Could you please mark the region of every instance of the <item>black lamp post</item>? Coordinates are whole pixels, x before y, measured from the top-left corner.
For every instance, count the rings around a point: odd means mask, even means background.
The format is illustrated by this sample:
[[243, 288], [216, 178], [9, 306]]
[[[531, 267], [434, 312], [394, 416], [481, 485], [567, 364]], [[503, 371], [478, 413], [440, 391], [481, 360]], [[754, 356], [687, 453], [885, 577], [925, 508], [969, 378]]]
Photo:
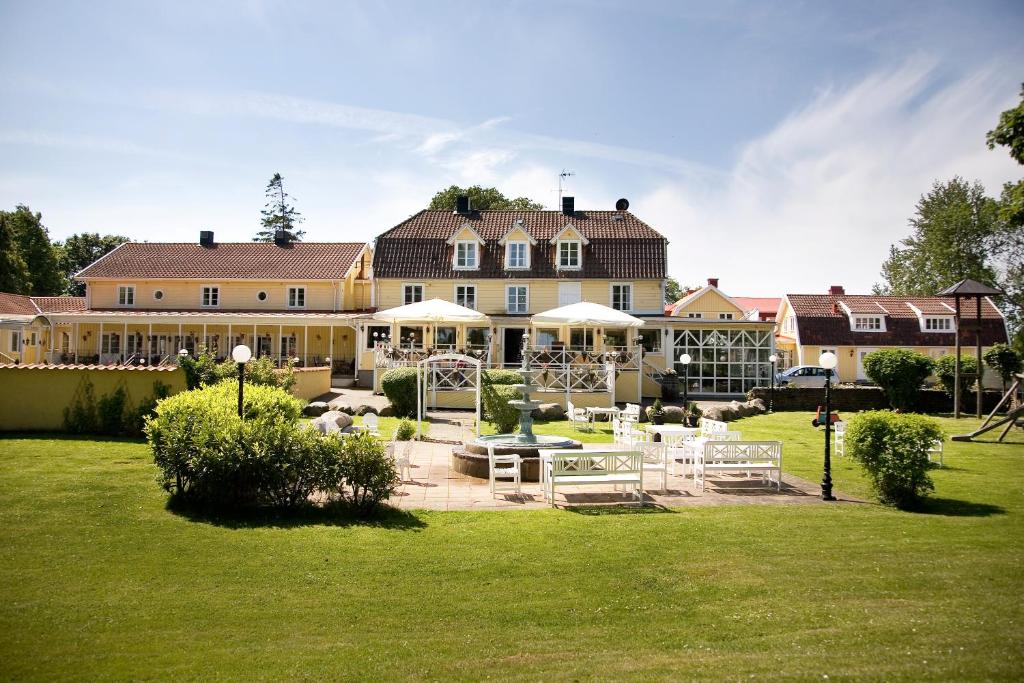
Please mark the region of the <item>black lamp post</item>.
[[692, 359], [688, 353], [684, 353], [680, 356], [679, 361], [683, 366], [684, 371], [683, 392], [683, 401], [684, 409], [688, 404], [688, 371], [689, 365]]
[[837, 500], [832, 493], [832, 485], [830, 455], [832, 423], [831, 416], [831, 375], [838, 362], [836, 354], [832, 352], [824, 352], [819, 357], [819, 365], [826, 370], [825, 387], [825, 442], [823, 478], [821, 486], [821, 499], [827, 501]]
[[238, 376], [239, 380], [238, 389], [238, 414], [241, 419], [243, 416], [243, 406], [244, 384], [245, 365], [251, 359], [252, 353], [250, 348], [245, 345], [236, 345], [232, 351], [232, 358], [238, 365]]
[[769, 414], [773, 412], [773, 411], [776, 371], [776, 364], [778, 359], [777, 355], [773, 354], [769, 356], [769, 360], [771, 363], [771, 375], [769, 399], [768, 410]]

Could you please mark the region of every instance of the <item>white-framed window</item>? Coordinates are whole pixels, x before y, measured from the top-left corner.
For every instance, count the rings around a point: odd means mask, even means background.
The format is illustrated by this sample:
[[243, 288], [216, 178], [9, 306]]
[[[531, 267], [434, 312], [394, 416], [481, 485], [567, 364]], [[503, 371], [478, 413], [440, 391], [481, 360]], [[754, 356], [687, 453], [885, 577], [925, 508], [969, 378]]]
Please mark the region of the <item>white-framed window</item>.
[[558, 243], [558, 269], [579, 269], [581, 266], [581, 240], [560, 240]]
[[101, 339], [101, 353], [106, 354], [120, 354], [120, 335], [116, 333], [110, 333], [108, 334], [104, 334]]
[[733, 320], [734, 318], [734, 314], [730, 312], [726, 312], [722, 313], [719, 313], [718, 318], [721, 320]]
[[783, 331], [789, 333], [795, 332], [795, 316], [787, 316], [783, 321]]
[[131, 355], [141, 353], [142, 349], [142, 335], [135, 333], [137, 334], [129, 334], [125, 339], [126, 354]]
[[474, 241], [456, 241], [455, 262], [454, 267], [457, 269], [476, 269], [478, 266], [478, 243]]
[[476, 285], [455, 285], [455, 303], [475, 310], [477, 302]]
[[508, 285], [506, 288], [506, 311], [509, 313], [527, 313], [529, 309], [529, 289], [527, 285]]
[[367, 326], [365, 333], [366, 348], [370, 350], [374, 349], [377, 344], [381, 344], [386, 345], [390, 343], [391, 330], [390, 326], [376, 325], [378, 326]]
[[10, 338], [10, 351], [16, 353], [20, 352], [21, 348], [21, 332], [17, 331], [12, 331]]
[[923, 329], [926, 331], [941, 332], [953, 332], [953, 320], [949, 317], [925, 317]]
[[611, 307], [616, 310], [625, 311], [632, 311], [632, 284], [626, 283], [611, 283]]
[[131, 285], [118, 285], [118, 305], [129, 307], [135, 305], [135, 286]]
[[403, 284], [403, 304], [405, 305], [418, 302], [423, 301], [423, 296], [424, 286], [421, 284]]
[[695, 319], [702, 319], [703, 317], [703, 313], [701, 312], [687, 312], [686, 314], [686, 318]]
[[525, 241], [511, 241], [506, 244], [506, 269], [525, 269], [529, 268], [529, 243]]
[[289, 308], [305, 308], [306, 304], [306, 288], [303, 286], [294, 286], [288, 288], [287, 304]]
[[870, 332], [875, 331], [884, 331], [882, 316], [868, 315], [870, 316], [855, 315], [853, 319], [853, 330]]
[[203, 286], [201, 296], [201, 306], [209, 308], [219, 306], [219, 286]]

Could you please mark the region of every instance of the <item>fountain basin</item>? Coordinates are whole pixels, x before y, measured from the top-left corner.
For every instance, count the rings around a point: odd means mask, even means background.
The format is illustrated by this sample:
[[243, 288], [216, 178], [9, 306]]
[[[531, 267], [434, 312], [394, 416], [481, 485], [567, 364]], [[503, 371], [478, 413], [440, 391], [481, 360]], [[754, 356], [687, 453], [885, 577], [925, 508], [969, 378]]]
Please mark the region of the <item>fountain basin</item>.
[[468, 476], [483, 479], [489, 479], [488, 445], [493, 445], [496, 454], [508, 454], [517, 453], [523, 457], [522, 470], [523, 481], [539, 482], [539, 455], [542, 450], [565, 450], [582, 448], [581, 442], [565, 437], [546, 435], [535, 435], [532, 440], [526, 440], [519, 434], [501, 434], [478, 437], [475, 441], [468, 442], [461, 448], [453, 449], [452, 466], [455, 471]]

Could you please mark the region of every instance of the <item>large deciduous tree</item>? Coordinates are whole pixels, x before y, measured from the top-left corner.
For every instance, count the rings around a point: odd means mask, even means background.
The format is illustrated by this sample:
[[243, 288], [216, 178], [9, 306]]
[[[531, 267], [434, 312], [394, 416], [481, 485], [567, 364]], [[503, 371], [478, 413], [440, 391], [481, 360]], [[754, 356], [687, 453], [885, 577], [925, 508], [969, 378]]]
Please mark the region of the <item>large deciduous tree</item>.
[[936, 182], [930, 191], [918, 201], [915, 214], [910, 220], [912, 234], [891, 247], [889, 257], [882, 266], [883, 283], [875, 287], [876, 293], [900, 295], [931, 295], [966, 277], [988, 283], [996, 282], [996, 273], [990, 258], [994, 237], [1000, 228], [999, 203], [986, 195], [983, 186], [979, 182], [969, 183], [959, 176], [945, 183]]
[[60, 267], [66, 279], [67, 284], [65, 293], [72, 296], [85, 296], [85, 284], [73, 281], [73, 276], [78, 272], [122, 244], [129, 241], [127, 237], [116, 235], [103, 235], [85, 232], [69, 236], [63, 243], [56, 243], [60, 248]]
[[508, 198], [496, 188], [492, 187], [484, 188], [478, 185], [465, 188], [453, 185], [436, 193], [432, 199], [428, 208], [438, 210], [454, 210], [456, 206], [456, 200], [461, 194], [470, 198], [472, 208], [476, 210], [538, 210], [543, 209], [543, 205], [526, 197]]
[[0, 292], [20, 294], [26, 294], [30, 283], [28, 268], [20, 252], [7, 212], [0, 211]]
[[41, 296], [61, 294], [64, 290], [65, 280], [58, 263], [59, 250], [51, 242], [39, 212], [33, 213], [26, 205], [18, 205], [14, 211], [4, 212], [6, 221], [17, 250], [27, 269], [27, 279], [22, 278], [21, 284], [14, 289], [18, 293]]
[[265, 192], [267, 200], [265, 207], [262, 211], [261, 229], [252, 240], [259, 242], [270, 242], [275, 240], [278, 231], [283, 231], [289, 241], [298, 241], [304, 237], [305, 231], [296, 228], [304, 219], [301, 214], [288, 201], [290, 197], [283, 188], [283, 176], [279, 173], [275, 173], [267, 185]]

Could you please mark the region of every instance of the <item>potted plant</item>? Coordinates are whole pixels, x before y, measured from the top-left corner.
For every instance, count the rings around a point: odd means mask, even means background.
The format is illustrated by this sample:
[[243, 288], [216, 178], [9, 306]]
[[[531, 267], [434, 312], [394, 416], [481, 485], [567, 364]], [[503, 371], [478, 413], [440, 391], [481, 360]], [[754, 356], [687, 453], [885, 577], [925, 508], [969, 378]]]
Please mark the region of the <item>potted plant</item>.
[[702, 416], [702, 412], [695, 402], [690, 402], [690, 403], [684, 416], [686, 426], [691, 427], [697, 427], [699, 420]]
[[678, 374], [674, 369], [668, 368], [662, 374], [661, 382], [662, 390], [662, 398], [669, 401], [674, 401], [678, 399], [679, 393]]
[[656, 399], [653, 404], [648, 410], [649, 416], [652, 424], [657, 425], [664, 425], [665, 415], [663, 405], [660, 399]]

